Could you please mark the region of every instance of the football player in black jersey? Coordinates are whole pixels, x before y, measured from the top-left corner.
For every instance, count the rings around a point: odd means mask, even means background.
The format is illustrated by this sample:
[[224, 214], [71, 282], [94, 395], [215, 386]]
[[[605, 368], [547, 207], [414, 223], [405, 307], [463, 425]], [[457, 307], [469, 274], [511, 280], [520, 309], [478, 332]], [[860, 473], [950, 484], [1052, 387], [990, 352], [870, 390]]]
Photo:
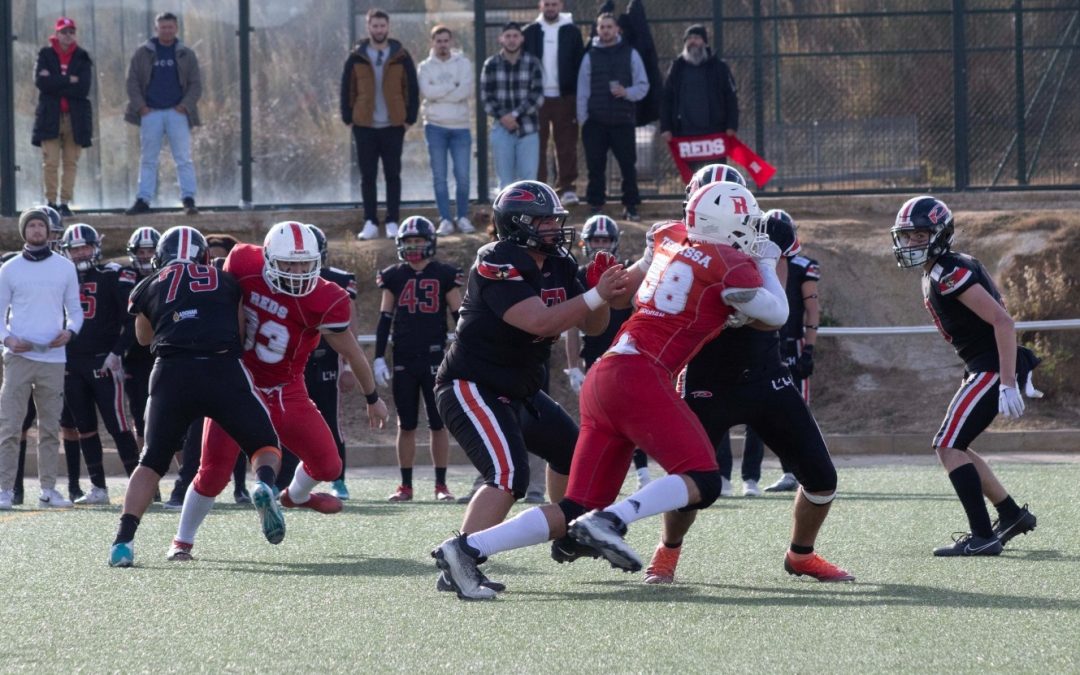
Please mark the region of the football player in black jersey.
[[548, 461], [547, 482], [549, 500], [556, 504], [564, 494], [579, 426], [540, 388], [552, 345], [564, 331], [576, 326], [591, 334], [601, 334], [609, 321], [608, 300], [626, 290], [627, 274], [623, 267], [601, 257], [593, 271], [604, 268], [595, 287], [585, 292], [576, 278], [577, 266], [568, 249], [574, 238], [573, 228], [563, 226], [568, 214], [549, 185], [526, 179], [503, 188], [492, 206], [499, 240], [481, 247], [470, 270], [457, 328], [457, 340], [451, 344], [436, 376], [436, 402], [447, 428], [486, 479], [469, 504], [461, 528], [462, 533], [476, 532], [502, 522], [515, 500], [524, 497], [529, 483], [528, 451], [543, 457]]
[[181, 225], [163, 233], [155, 257], [156, 273], [143, 280], [131, 293], [129, 311], [134, 317], [139, 343], [150, 346], [156, 358], [150, 381], [150, 400], [147, 412], [146, 446], [128, 486], [118, 532], [110, 552], [109, 566], [128, 567], [134, 563], [134, 538], [139, 522], [191, 423], [205, 416], [217, 421], [240, 445], [258, 477], [252, 498], [259, 513], [263, 534], [271, 544], [281, 543], [285, 535], [285, 521], [272, 489], [280, 463], [280, 445], [265, 405], [255, 392], [250, 375], [239, 360], [246, 318], [241, 307], [242, 292], [234, 277], [207, 263], [207, 242], [197, 230]]
[[[18, 460], [12, 500], [12, 505], [22, 505], [24, 501], [24, 472], [28, 430], [33, 426], [36, 419], [36, 407], [31, 396], [28, 402], [27, 413], [22, 426], [22, 434], [20, 439]], [[49, 220], [48, 231], [48, 246], [55, 251], [59, 251], [59, 243], [63, 233], [62, 217], [58, 211], [50, 206], [43, 204], [30, 207], [31, 209], [41, 211], [47, 215]], [[78, 485], [78, 475], [73, 478], [76, 490], [72, 491], [69, 479], [69, 499], [73, 501], [82, 496], [82, 492]], [[0, 258], [0, 265], [15, 257], [21, 255], [21, 251], [11, 251], [3, 254]], [[78, 461], [78, 454], [76, 448], [76, 461]]]
[[138, 446], [123, 407], [124, 381], [122, 357], [134, 340], [133, 319], [126, 311], [128, 297], [135, 284], [135, 272], [113, 263], [100, 264], [100, 236], [90, 225], [79, 223], [68, 226], [61, 240], [61, 250], [75, 265], [78, 273], [84, 320], [82, 331], [67, 346], [67, 362], [65, 372], [64, 406], [69, 418], [61, 422], [66, 439], [72, 439], [76, 433], [92, 484], [91, 491], [76, 500], [75, 504], [108, 504], [109, 500], [105, 479], [102, 444], [98, 432], [98, 410], [107, 430], [113, 439], [126, 473], [130, 476], [138, 462]]
[[[803, 487], [795, 496], [792, 538], [784, 562], [784, 569], [793, 575], [807, 575], [822, 581], [853, 581], [853, 575], [814, 552], [814, 544], [835, 496], [838, 477], [820, 430], [781, 357], [779, 332], [761, 330], [736, 315], [720, 335], [703, 346], [680, 377], [684, 398], [703, 425], [716, 449], [721, 472], [731, 473], [730, 443], [723, 445], [731, 426], [746, 423], [749, 434], [752, 428], [795, 473]], [[697, 510], [664, 513], [662, 536], [645, 575], [646, 584], [673, 583], [684, 536], [696, 517]], [[778, 249], [777, 277], [784, 283], [788, 267], [786, 259], [798, 251], [800, 246], [790, 218], [764, 218], [767, 237]]]
[[[608, 349], [622, 325], [632, 315], [633, 307], [616, 309], [611, 307], [608, 326], [600, 335], [582, 337], [580, 331], [573, 327], [567, 331], [565, 345], [568, 367], [565, 371], [573, 391], [579, 394], [587, 371]], [[581, 246], [587, 260], [591, 260], [597, 251], [606, 251], [617, 258], [620, 233], [617, 221], [605, 215], [599, 214], [591, 217], [582, 225]], [[635, 449], [633, 459], [639, 489], [649, 483], [648, 457], [639, 449]], [[578, 279], [585, 289], [589, 288], [586, 276], [587, 265], [580, 265], [578, 271]], [[631, 261], [625, 260], [622, 265], [629, 268]]]
[[[144, 416], [148, 395], [149, 378], [153, 363], [153, 357], [148, 347], [143, 346], [134, 341], [123, 358], [125, 385], [125, 390], [134, 424], [137, 445], [140, 449], [144, 443]], [[161, 234], [151, 227], [140, 227], [135, 230], [129, 238], [126, 249], [129, 257], [130, 269], [134, 271], [137, 283], [153, 272], [153, 259]]]
[[[1026, 408], [1017, 382], [1030, 382], [1030, 373], [1040, 360], [1029, 349], [1018, 347], [1014, 323], [988, 271], [976, 258], [951, 250], [954, 234], [953, 214], [943, 202], [929, 195], [912, 198], [901, 207], [891, 230], [894, 254], [900, 268], [921, 268], [924, 304], [945, 340], [951, 344], [965, 365], [964, 377], [931, 444], [950, 479], [966, 513], [971, 531], [934, 550], [934, 556], [998, 555], [1009, 540], [1036, 528], [1036, 517], [1025, 506], [1018, 506], [986, 462], [969, 446], [999, 413], [1009, 418], [1019, 418]], [[998, 515], [997, 523], [991, 523], [984, 496], [994, 505]]]
[[[340, 499], [347, 500], [350, 496], [345, 482], [346, 460], [346, 450], [338, 419], [339, 407], [339, 388], [349, 390], [358, 386], [350, 368], [328, 344], [324, 338], [320, 338], [319, 344], [308, 359], [305, 371], [305, 378], [308, 394], [327, 423], [335, 440], [342, 463], [341, 475], [332, 483], [332, 493]], [[324, 232], [313, 224], [306, 224], [315, 235], [321, 256], [320, 276], [336, 284], [345, 290], [353, 302], [357, 296], [357, 286], [354, 274], [328, 265], [328, 243]], [[299, 460], [293, 453], [287, 452], [283, 457], [283, 468], [278, 480], [279, 486], [283, 489], [288, 486]], [[354, 310], [352, 314], [355, 332], [358, 312]]]
[[[381, 270], [377, 275], [376, 284], [382, 291], [373, 368], [377, 383], [382, 387], [392, 380], [393, 400], [399, 417], [396, 445], [401, 484], [388, 500], [396, 502], [413, 499], [412, 479], [421, 393], [426, 409], [435, 479], [434, 496], [438, 501], [453, 501], [454, 497], [446, 486], [446, 469], [449, 457], [449, 438], [435, 401], [435, 374], [444, 356], [447, 333], [447, 309], [456, 322], [461, 303], [462, 271], [457, 267], [435, 259], [437, 248], [437, 234], [432, 221], [420, 216], [412, 216], [401, 222], [396, 239], [397, 253], [401, 262]], [[385, 359], [388, 340], [393, 342], [392, 371]]]

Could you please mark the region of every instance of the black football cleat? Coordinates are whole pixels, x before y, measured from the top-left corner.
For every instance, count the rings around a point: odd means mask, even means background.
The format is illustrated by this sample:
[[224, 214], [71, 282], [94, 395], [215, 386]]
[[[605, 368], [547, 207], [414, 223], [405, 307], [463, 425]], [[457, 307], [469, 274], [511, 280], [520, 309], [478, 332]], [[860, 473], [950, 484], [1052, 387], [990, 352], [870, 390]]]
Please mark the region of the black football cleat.
[[586, 558], [598, 559], [602, 555], [594, 548], [581, 544], [568, 535], [552, 541], [551, 546], [551, 556], [554, 561], [558, 563], [571, 563], [580, 558]]
[[958, 533], [954, 535], [954, 544], [936, 548], [933, 552], [934, 556], [941, 557], [974, 556], [997, 556], [1003, 551], [1002, 543], [996, 537], [984, 538], [968, 533]]
[[1027, 503], [1018, 512], [1014, 518], [1008, 519], [1000, 518], [993, 524], [993, 531], [1003, 546], [1016, 536], [1033, 531], [1036, 527], [1037, 520], [1035, 515], [1029, 511]]

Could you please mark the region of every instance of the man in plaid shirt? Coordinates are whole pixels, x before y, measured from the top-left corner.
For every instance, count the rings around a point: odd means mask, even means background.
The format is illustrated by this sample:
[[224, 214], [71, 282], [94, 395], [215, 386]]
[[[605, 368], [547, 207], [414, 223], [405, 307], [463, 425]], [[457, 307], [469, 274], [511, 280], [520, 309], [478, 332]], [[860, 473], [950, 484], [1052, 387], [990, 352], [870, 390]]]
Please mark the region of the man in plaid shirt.
[[499, 39], [501, 50], [484, 62], [481, 78], [484, 110], [495, 120], [490, 133], [490, 144], [500, 190], [513, 182], [520, 180], [535, 180], [537, 173], [539, 158], [538, 112], [543, 102], [543, 73], [540, 59], [522, 50], [524, 38], [521, 27], [517, 22], [508, 22], [503, 26]]

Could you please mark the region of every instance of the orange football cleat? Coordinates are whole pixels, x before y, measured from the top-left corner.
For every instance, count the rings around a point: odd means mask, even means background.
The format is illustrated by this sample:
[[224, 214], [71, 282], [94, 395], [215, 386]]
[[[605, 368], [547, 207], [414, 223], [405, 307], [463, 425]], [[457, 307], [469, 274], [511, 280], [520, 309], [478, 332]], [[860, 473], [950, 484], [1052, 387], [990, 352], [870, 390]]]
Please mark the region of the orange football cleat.
[[657, 547], [645, 574], [644, 583], [649, 584], [670, 584], [674, 582], [675, 571], [681, 551], [681, 546], [672, 549], [661, 542]]
[[288, 488], [280, 494], [280, 502], [283, 507], [290, 508], [308, 508], [324, 514], [331, 514], [340, 512], [343, 507], [341, 500], [327, 493], [310, 493], [308, 501], [297, 504], [289, 497]]
[[393, 494], [388, 497], [388, 501], [393, 502], [402, 502], [411, 501], [413, 498], [413, 489], [404, 485], [400, 485]]
[[854, 581], [855, 577], [851, 573], [828, 561], [815, 552], [803, 555], [793, 553], [789, 550], [785, 555], [784, 569], [790, 574], [797, 576], [810, 576], [822, 582]]

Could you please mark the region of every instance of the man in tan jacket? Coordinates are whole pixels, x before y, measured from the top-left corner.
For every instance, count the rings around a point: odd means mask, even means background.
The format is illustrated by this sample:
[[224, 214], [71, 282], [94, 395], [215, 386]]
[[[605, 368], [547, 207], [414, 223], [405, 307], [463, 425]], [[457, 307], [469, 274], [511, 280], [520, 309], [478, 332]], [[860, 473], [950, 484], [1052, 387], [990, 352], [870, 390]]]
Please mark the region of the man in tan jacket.
[[416, 69], [409, 53], [400, 42], [389, 38], [389, 15], [382, 9], [370, 9], [367, 14], [368, 39], [362, 40], [350, 54], [345, 63], [341, 84], [341, 111], [343, 122], [351, 127], [356, 144], [360, 172], [365, 223], [358, 237], [365, 240], [378, 237], [377, 196], [377, 180], [378, 164], [381, 159], [386, 182], [386, 237], [392, 239], [397, 235], [401, 194], [400, 170], [405, 130], [417, 122], [419, 103], [419, 93]]

